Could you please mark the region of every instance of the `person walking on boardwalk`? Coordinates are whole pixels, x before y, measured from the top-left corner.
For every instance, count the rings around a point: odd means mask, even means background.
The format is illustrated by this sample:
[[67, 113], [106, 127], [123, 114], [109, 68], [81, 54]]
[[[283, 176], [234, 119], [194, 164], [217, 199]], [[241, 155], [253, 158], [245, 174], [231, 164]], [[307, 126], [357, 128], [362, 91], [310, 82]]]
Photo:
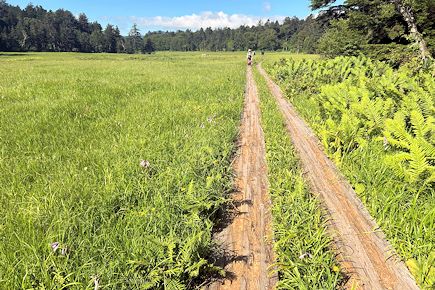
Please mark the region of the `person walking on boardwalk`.
[[253, 58], [253, 54], [251, 49], [248, 49], [247, 58], [247, 64], [250, 65], [252, 64]]

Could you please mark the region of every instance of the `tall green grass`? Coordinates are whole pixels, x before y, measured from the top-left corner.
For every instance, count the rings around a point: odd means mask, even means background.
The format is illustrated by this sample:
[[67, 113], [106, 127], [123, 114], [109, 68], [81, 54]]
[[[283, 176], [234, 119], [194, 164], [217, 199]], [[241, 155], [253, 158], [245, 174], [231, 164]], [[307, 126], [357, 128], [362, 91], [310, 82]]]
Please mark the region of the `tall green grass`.
[[159, 54], [148, 56], [72, 54], [36, 54], [0, 55], [0, 289], [93, 289], [97, 283], [101, 289], [117, 289], [179, 287], [192, 288], [199, 277], [215, 270], [207, 260], [212, 248], [211, 230], [215, 220], [215, 212], [225, 200], [225, 194], [231, 187], [231, 158], [242, 107], [245, 79], [244, 60], [241, 54]]
[[334, 289], [338, 288], [343, 279], [333, 253], [330, 248], [331, 240], [326, 231], [326, 219], [317, 199], [310, 193], [305, 183], [300, 166], [284, 123], [283, 117], [273, 97], [267, 87], [265, 79], [255, 70], [255, 77], [258, 85], [261, 98], [262, 124], [265, 136], [268, 171], [272, 204], [274, 239], [274, 248], [277, 260], [276, 268], [279, 274], [278, 289]]

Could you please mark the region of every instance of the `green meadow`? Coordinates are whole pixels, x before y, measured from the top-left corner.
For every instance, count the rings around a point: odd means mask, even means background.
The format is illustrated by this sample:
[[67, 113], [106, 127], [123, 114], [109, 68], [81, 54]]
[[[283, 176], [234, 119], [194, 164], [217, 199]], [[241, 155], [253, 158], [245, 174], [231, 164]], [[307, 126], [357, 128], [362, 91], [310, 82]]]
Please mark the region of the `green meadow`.
[[211, 234], [216, 212], [227, 199], [226, 195], [231, 189], [231, 163], [241, 115], [245, 82], [245, 66], [242, 54], [181, 54], [129, 55], [49, 53], [1, 54], [0, 62], [0, 288], [69, 289], [93, 288], [96, 282], [105, 288], [152, 288], [181, 283], [194, 285], [199, 274], [217, 271], [205, 258], [211, 255], [213, 244]]
[[[78, 54], [73, 53], [11, 53], [0, 55], [0, 236], [0, 289], [92, 289], [96, 286], [103, 289], [187, 289], [200, 287], [207, 279], [223, 273], [214, 263], [220, 250], [212, 238], [214, 228], [222, 216], [222, 209], [228, 206], [233, 179], [231, 164], [235, 153], [244, 96], [246, 67], [244, 53], [159, 53], [151, 55]], [[338, 268], [328, 247], [330, 240], [326, 235], [321, 211], [304, 186], [289, 139], [279, 139], [285, 133], [276, 108], [261, 79], [260, 85], [270, 172], [269, 176], [274, 204], [274, 228], [276, 237], [277, 267], [281, 277], [280, 288], [316, 285], [330, 287], [339, 283]], [[311, 262], [300, 261], [299, 256], [308, 250], [319, 254]], [[272, 53], [257, 58], [277, 60], [284, 54]], [[298, 209], [297, 216], [291, 213]], [[300, 55], [294, 59], [306, 58]]]

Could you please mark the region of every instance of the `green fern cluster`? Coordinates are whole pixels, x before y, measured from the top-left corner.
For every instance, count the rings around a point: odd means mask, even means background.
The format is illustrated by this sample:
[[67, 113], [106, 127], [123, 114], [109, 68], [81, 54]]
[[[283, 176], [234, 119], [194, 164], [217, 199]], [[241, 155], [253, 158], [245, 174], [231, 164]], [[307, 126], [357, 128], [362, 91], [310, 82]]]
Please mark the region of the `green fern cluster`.
[[[314, 128], [319, 135], [324, 146], [338, 164], [343, 155], [359, 148], [363, 148], [372, 140], [378, 140], [390, 144], [389, 153], [384, 162], [394, 169], [398, 177], [412, 184], [428, 185], [434, 182], [434, 157], [433, 126], [435, 82], [429, 74], [417, 74], [405, 68], [395, 70], [384, 63], [373, 61], [364, 57], [338, 57], [331, 60], [283, 60], [273, 65], [270, 70], [277, 80], [283, 84], [291, 98], [297, 103], [296, 96], [309, 106], [301, 112], [307, 119], [314, 119]], [[425, 132], [423, 137], [421, 131]]]
[[391, 147], [392, 153], [385, 158], [385, 162], [392, 168], [397, 175], [412, 185], [418, 185], [413, 189], [417, 188], [421, 191], [435, 182], [435, 112], [432, 100], [430, 98], [422, 99], [421, 96], [414, 95], [407, 98], [403, 103], [403, 108], [394, 114], [393, 118], [386, 120], [384, 133], [386, 141]]
[[202, 244], [210, 242], [208, 236], [201, 232], [193, 236], [183, 244], [173, 242], [178, 239], [172, 235], [163, 241], [155, 241], [156, 258], [161, 258], [157, 266], [154, 261], [140, 260], [130, 261], [129, 263], [134, 270], [131, 277], [126, 279], [129, 289], [158, 289], [163, 288], [169, 290], [182, 290], [187, 289], [185, 281], [192, 281], [198, 278], [201, 274], [219, 273], [223, 274], [221, 268], [211, 265], [208, 261], [201, 257], [205, 252]]
[[368, 79], [382, 76], [389, 67], [383, 63], [375, 62], [367, 58], [361, 57], [338, 57], [334, 59], [325, 61], [309, 59], [296, 60], [292, 59], [284, 59], [272, 65], [269, 69], [278, 81], [285, 85], [289, 93], [302, 93], [306, 95], [313, 93], [319, 93], [322, 85], [329, 84], [336, 84], [350, 79], [357, 83], [363, 75]]

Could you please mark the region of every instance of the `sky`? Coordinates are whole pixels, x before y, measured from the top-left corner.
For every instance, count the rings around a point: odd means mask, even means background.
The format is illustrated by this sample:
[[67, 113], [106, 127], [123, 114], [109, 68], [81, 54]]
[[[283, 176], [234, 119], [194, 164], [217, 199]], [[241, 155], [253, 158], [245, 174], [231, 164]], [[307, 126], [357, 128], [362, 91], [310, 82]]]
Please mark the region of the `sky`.
[[196, 30], [202, 27], [210, 27], [214, 28], [223, 27], [237, 28], [241, 25], [256, 25], [261, 19], [264, 23], [267, 19], [281, 21], [287, 16], [296, 16], [303, 19], [310, 14], [309, 0], [217, 0], [210, 1], [192, 0], [126, 0], [122, 1], [114, 0], [5, 0], [12, 5], [19, 5], [22, 9], [28, 4], [39, 5], [48, 10], [55, 10], [61, 8], [69, 10], [76, 15], [83, 12], [87, 15], [90, 21], [97, 21], [104, 26], [109, 23], [119, 27], [123, 35], [127, 34], [132, 25], [136, 23], [143, 33], [156, 30]]

